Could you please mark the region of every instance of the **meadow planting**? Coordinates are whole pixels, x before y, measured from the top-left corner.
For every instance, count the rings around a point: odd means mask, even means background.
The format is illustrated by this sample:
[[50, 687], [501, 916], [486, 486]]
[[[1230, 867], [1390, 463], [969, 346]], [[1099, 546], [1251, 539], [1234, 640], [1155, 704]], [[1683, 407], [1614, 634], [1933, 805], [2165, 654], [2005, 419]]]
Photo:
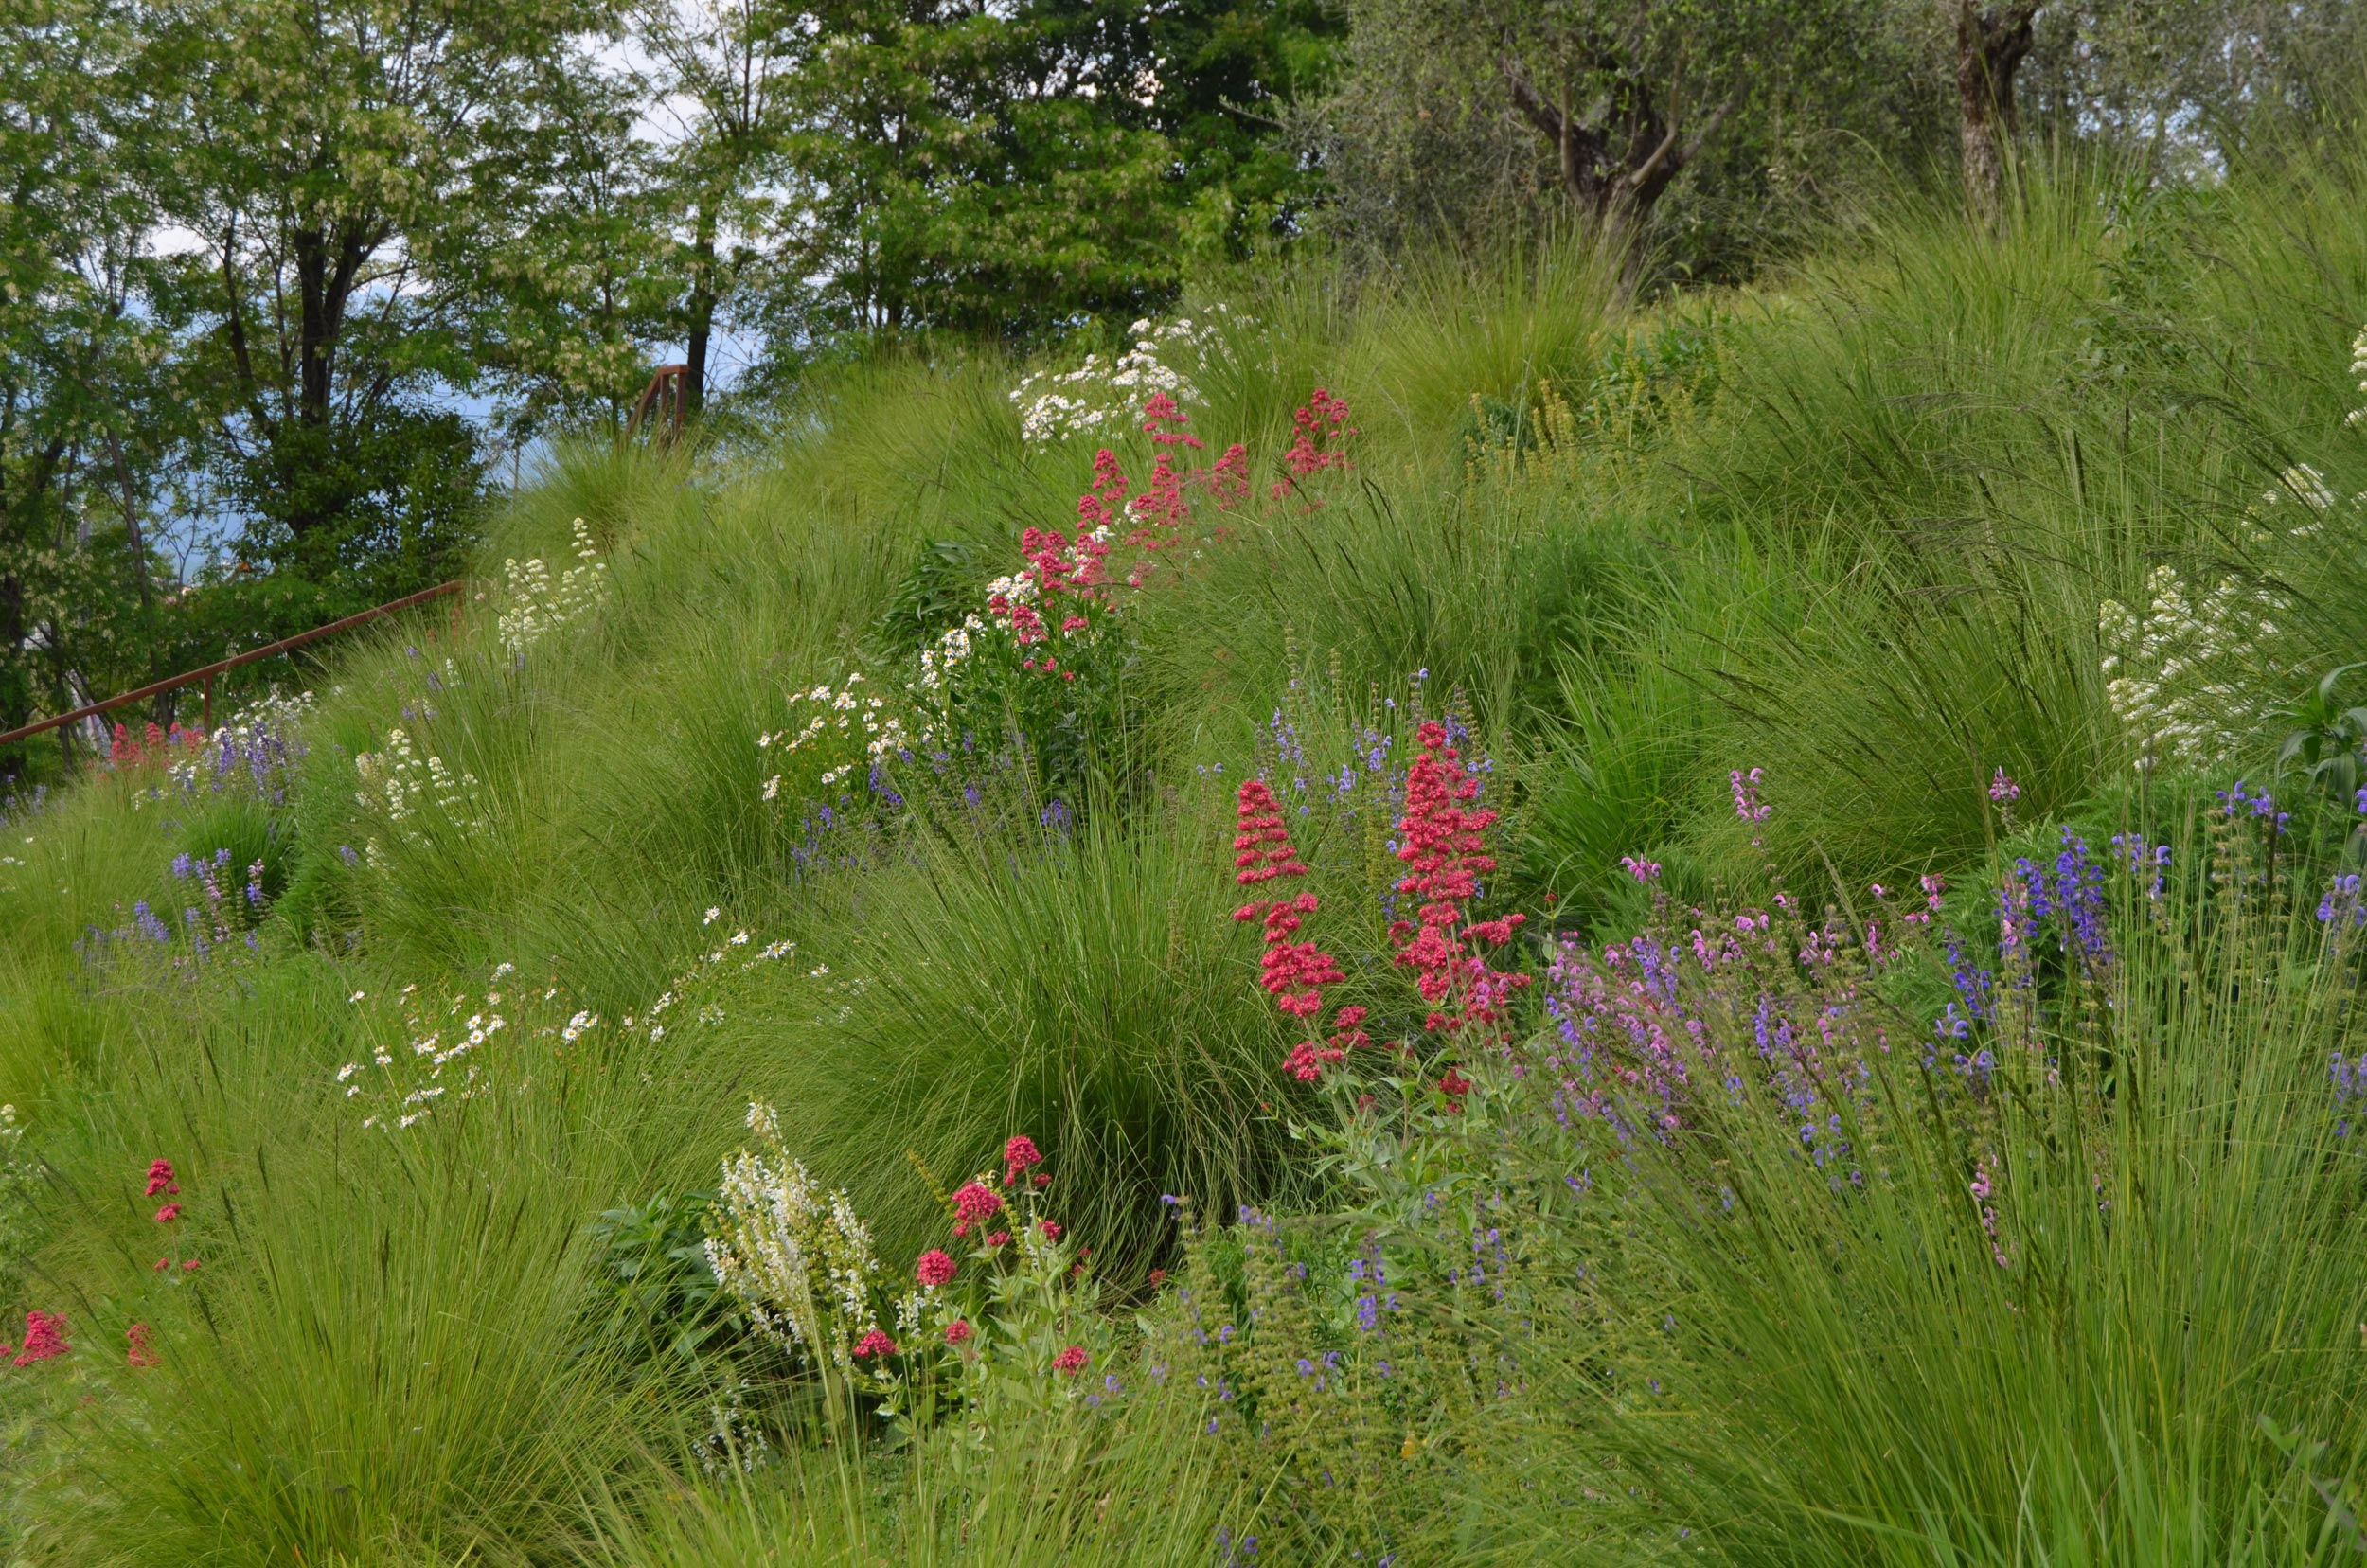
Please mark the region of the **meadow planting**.
[[461, 621], [384, 622], [203, 730], [125, 731], [79, 779], [0, 801], [0, 1558], [10, 1563], [721, 1568], [754, 1563], [2304, 1565], [2354, 1559], [2367, 1531], [2367, 152], [2340, 144], [2294, 169], [2165, 195], [2078, 167], [2037, 172], [1997, 226], [1903, 200], [1777, 278], [1637, 300], [1619, 263], [1559, 245], [1482, 265], [1350, 274], [1308, 258], [1220, 277], [1115, 340], [1034, 360], [885, 350], [814, 378], [773, 426], [698, 445], [564, 444], [507, 500], [474, 559]]

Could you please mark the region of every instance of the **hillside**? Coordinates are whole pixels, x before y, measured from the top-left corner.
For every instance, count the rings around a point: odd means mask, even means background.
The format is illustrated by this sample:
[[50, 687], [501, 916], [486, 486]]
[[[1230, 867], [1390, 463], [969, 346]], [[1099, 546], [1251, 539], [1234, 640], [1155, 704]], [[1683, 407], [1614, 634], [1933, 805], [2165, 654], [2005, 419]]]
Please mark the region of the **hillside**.
[[1757, 289], [1625, 302], [1612, 270], [1575, 249], [1357, 282], [1312, 260], [1243, 273], [1148, 325], [1125, 363], [882, 354], [824, 379], [767, 435], [695, 450], [565, 446], [493, 523], [458, 638], [357, 633], [326, 673], [205, 742], [6, 805], [0, 918], [0, 1404], [10, 1563], [1071, 1562], [2321, 1562], [2357, 1541], [2367, 1170], [2345, 1120], [2361, 1049], [2359, 671], [2309, 709], [2325, 673], [2367, 655], [2367, 152], [2340, 145], [2301, 171], [2150, 197], [2077, 169], [2038, 181], [1999, 233], [1910, 205]]

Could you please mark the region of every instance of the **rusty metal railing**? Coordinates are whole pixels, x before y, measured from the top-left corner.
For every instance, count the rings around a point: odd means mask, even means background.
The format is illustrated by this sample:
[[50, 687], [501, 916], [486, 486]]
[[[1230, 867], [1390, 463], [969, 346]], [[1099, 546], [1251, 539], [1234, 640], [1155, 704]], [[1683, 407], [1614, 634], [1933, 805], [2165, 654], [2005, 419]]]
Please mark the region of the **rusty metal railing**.
[[[447, 596], [459, 596], [466, 583], [455, 579], [341, 618], [319, 627], [65, 713], [0, 734], [1, 746], [88, 719], [142, 700], [196, 684], [204, 685], [204, 729], [211, 732], [214, 678], [245, 665], [296, 649], [362, 624]], [[460, 600], [455, 597], [450, 622], [455, 637], [460, 628]]]
[[681, 436], [685, 421], [688, 365], [670, 365], [658, 367], [637, 401], [625, 431], [627, 440], [638, 434], [647, 419], [655, 424], [661, 441], [669, 443]]

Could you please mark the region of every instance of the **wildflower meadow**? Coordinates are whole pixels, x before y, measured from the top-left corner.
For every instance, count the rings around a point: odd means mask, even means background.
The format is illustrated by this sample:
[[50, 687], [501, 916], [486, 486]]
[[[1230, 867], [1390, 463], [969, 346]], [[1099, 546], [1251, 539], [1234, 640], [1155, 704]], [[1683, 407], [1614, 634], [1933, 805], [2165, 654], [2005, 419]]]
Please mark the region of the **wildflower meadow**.
[[561, 440], [506, 500], [472, 561], [459, 627], [388, 618], [330, 647], [211, 730], [124, 728], [80, 776], [0, 802], [0, 1562], [71, 1565], [1431, 1564], [2333, 1565], [2367, 1545], [2367, 141], [2168, 200], [2075, 160], [2032, 169], [1997, 223], [1905, 196], [1750, 287], [1639, 294], [1620, 258], [1568, 241], [1480, 262], [1361, 273], [1315, 255], [1220, 271], [1112, 347], [878, 355], [818, 371], [775, 428], [674, 445]]

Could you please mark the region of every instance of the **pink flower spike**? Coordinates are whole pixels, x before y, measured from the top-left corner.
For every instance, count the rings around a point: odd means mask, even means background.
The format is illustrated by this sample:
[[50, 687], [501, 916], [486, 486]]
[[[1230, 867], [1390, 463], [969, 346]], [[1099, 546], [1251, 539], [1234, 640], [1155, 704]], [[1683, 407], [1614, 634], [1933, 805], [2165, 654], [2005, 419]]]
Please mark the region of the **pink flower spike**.
[[184, 1260], [181, 1266], [184, 1273], [195, 1272], [201, 1268], [201, 1261], [193, 1257]]
[[1057, 1222], [1046, 1221], [1041, 1222], [1042, 1232], [1047, 1240], [1058, 1240], [1062, 1233], [1062, 1227]]
[[1042, 1162], [1043, 1157], [1029, 1136], [1022, 1134], [1014, 1136], [1007, 1141], [1005, 1152], [1006, 1183], [1015, 1180], [1018, 1173]]
[[164, 1272], [169, 1269], [171, 1265], [171, 1259], [168, 1256], [159, 1258], [152, 1267], [152, 1272]]
[[178, 1202], [165, 1203], [153, 1216], [156, 1223], [170, 1223], [178, 1220], [180, 1216], [181, 1206]]
[[172, 1166], [168, 1159], [159, 1158], [151, 1162], [148, 1176], [144, 1196], [154, 1197], [160, 1194], [177, 1193], [178, 1189]]
[[1081, 1345], [1070, 1345], [1057, 1354], [1053, 1362], [1054, 1368], [1060, 1373], [1074, 1377], [1085, 1370], [1090, 1361], [1089, 1355]]
[[1011, 1237], [1007, 1231], [996, 1231], [986, 1237], [986, 1244], [991, 1250], [999, 1250], [1010, 1244]]
[[852, 1354], [857, 1360], [891, 1356], [897, 1353], [897, 1347], [892, 1338], [881, 1329], [873, 1328], [865, 1333], [853, 1348]]
[[128, 1345], [127, 1363], [133, 1368], [151, 1367], [161, 1363], [151, 1345], [149, 1327], [143, 1323], [133, 1323], [127, 1330]]
[[954, 1277], [957, 1266], [952, 1258], [941, 1250], [931, 1249], [920, 1256], [916, 1266], [916, 1277], [923, 1287], [935, 1288], [945, 1285]]
[[973, 1334], [972, 1327], [965, 1319], [956, 1319], [944, 1327], [944, 1342], [950, 1345], [958, 1346], [971, 1338]]

